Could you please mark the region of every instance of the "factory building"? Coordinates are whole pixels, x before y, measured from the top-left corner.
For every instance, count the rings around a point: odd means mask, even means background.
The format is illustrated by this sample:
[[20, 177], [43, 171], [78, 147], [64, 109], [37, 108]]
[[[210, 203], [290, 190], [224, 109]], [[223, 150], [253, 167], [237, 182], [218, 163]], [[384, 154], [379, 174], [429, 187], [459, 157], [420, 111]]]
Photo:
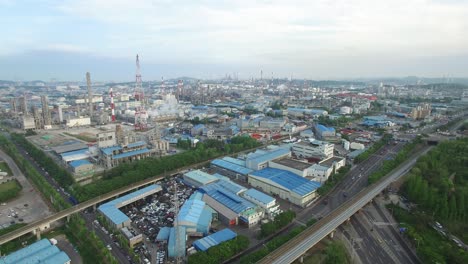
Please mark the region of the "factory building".
[[273, 168], [275, 168], [289, 171], [297, 175], [302, 177], [306, 177], [309, 176], [309, 172], [310, 168], [312, 165], [308, 163], [288, 158], [283, 158], [285, 159], [279, 159], [271, 161], [268, 163], [268, 167]]
[[71, 260], [67, 254], [59, 249], [56, 245], [56, 241], [52, 244], [53, 239], [51, 240], [46, 239], [42, 239], [26, 247], [20, 249], [1, 258], [0, 260], [0, 264], [17, 264], [40, 263], [63, 264], [70, 264]]
[[291, 107], [287, 109], [288, 115], [294, 116], [297, 117], [301, 117], [305, 115], [307, 115], [315, 117], [324, 116], [328, 115], [328, 112], [324, 110], [320, 109], [315, 109], [297, 108], [293, 108]]
[[149, 157], [154, 153], [146, 147], [146, 143], [142, 141], [136, 141], [138, 142], [131, 143], [127, 145], [121, 146], [115, 146], [104, 148], [100, 148], [99, 155], [99, 163], [107, 169], [109, 169], [119, 165], [120, 164], [134, 161]]
[[227, 228], [224, 229], [219, 231], [206, 237], [194, 241], [193, 245], [197, 251], [207, 251], [210, 247], [215, 246], [221, 244], [221, 243], [235, 238], [237, 235], [235, 232]]
[[74, 127], [87, 126], [91, 125], [91, 121], [90, 117], [79, 117], [73, 118], [69, 117], [66, 121], [66, 126], [69, 128]]
[[184, 173], [183, 178], [185, 184], [198, 188], [205, 185], [218, 181], [218, 178], [214, 176], [204, 172], [200, 170], [194, 170], [186, 173]]
[[248, 181], [254, 187], [258, 188], [266, 193], [277, 195], [281, 198], [289, 201], [299, 206], [304, 207], [316, 197], [316, 189], [322, 185], [319, 182], [311, 181], [288, 171], [272, 168], [266, 168], [261, 170], [252, 172], [249, 176]]
[[293, 154], [300, 158], [316, 157], [323, 158], [328, 158], [333, 156], [334, 146], [335, 145], [322, 141], [316, 140], [312, 140], [309, 142], [300, 142], [296, 144], [293, 145], [292, 150]]
[[130, 226], [131, 222], [131, 219], [118, 209], [141, 199], [158, 192], [162, 190], [161, 186], [154, 184], [151, 185], [146, 187], [139, 190], [123, 196], [109, 202], [103, 204], [98, 207], [98, 211], [103, 214], [111, 225], [118, 229]]
[[55, 153], [59, 155], [63, 153], [68, 152], [79, 150], [88, 149], [88, 146], [85, 144], [81, 142], [73, 140], [74, 141], [69, 141], [62, 144], [58, 146], [52, 147], [52, 149]]
[[212, 217], [212, 211], [208, 207], [204, 201], [197, 199], [188, 199], [183, 205], [180, 209], [177, 218], [177, 222], [179, 227], [184, 227], [188, 235], [192, 234], [197, 236], [208, 235], [211, 225]]
[[259, 170], [267, 167], [269, 161], [273, 160], [287, 157], [291, 157], [291, 152], [287, 149], [283, 148], [279, 148], [271, 151], [257, 151], [253, 153], [249, 154], [246, 160], [246, 167], [253, 170]]
[[243, 197], [247, 200], [259, 206], [264, 209], [266, 214], [270, 219], [274, 219], [275, 216], [282, 212], [279, 208], [279, 204], [276, 203], [276, 199], [255, 189], [252, 188], [242, 193], [242, 197]]
[[142, 242], [143, 240], [143, 236], [142, 234], [137, 232], [131, 228], [125, 227], [121, 229], [121, 231], [129, 243], [129, 247], [132, 248], [137, 244]]
[[[245, 167], [245, 162], [245, 161], [240, 160], [231, 158], [229, 159], [225, 159], [229, 157], [226, 157], [222, 159], [216, 159], [211, 162], [211, 168], [213, 168], [216, 172], [220, 174], [228, 177], [232, 179], [240, 180], [246, 182], [247, 182], [247, 178], [249, 173], [253, 171], [252, 170]], [[240, 164], [244, 164], [244, 165], [240, 165]], [[241, 161], [239, 162], [236, 161]]]
[[87, 160], [74, 160], [69, 163], [69, 165], [75, 177], [81, 177], [92, 176], [94, 173], [94, 165], [90, 162]]
[[186, 244], [187, 236], [185, 227], [178, 227], [176, 228], [172, 227], [170, 229], [168, 241], [168, 256], [172, 258], [179, 257], [184, 257], [186, 253]]
[[157, 237], [156, 236], [156, 241], [165, 242], [167, 242], [169, 239], [171, 228], [169, 227], [162, 227], [159, 231]]
[[204, 195], [203, 200], [212, 208], [219, 213], [219, 220], [227, 224], [232, 225], [242, 224], [243, 225], [250, 226], [259, 222], [263, 216], [263, 211], [254, 204], [239, 196], [239, 194], [247, 190], [245, 188], [230, 181], [225, 181], [221, 180], [221, 181], [204, 186], [199, 189]]
[[323, 125], [319, 124], [315, 124], [314, 127], [315, 134], [318, 139], [323, 139], [331, 137], [334, 137], [336, 134], [336, 132], [334, 128], [332, 127], [327, 127]]
[[87, 159], [91, 157], [90, 152], [88, 148], [84, 149], [82, 149], [73, 151], [65, 152], [60, 154], [61, 157], [64, 162], [67, 163], [74, 161]]

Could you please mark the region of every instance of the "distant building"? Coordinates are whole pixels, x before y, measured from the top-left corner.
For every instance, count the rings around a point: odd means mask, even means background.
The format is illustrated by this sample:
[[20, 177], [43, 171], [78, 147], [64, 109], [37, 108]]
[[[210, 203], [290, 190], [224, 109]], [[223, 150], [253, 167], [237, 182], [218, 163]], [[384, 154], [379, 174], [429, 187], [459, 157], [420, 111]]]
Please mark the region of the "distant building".
[[66, 120], [66, 125], [68, 128], [84, 126], [88, 126], [92, 124], [91, 123], [90, 117], [78, 117], [74, 118], [70, 117]]
[[142, 141], [138, 141], [133, 143], [129, 143], [128, 145], [120, 146], [115, 146], [103, 148], [99, 148], [99, 163], [107, 169], [117, 166], [122, 163], [131, 162], [152, 156], [155, 153], [146, 147], [146, 143]]
[[312, 165], [309, 169], [309, 174], [308, 176], [314, 177], [318, 182], [322, 183], [326, 181], [327, 181], [330, 176], [335, 170], [335, 174], [341, 167], [345, 166], [346, 160], [345, 158], [341, 157], [337, 157], [335, 156], [319, 162], [319, 163]]
[[81, 177], [92, 176], [94, 173], [94, 165], [90, 162], [87, 160], [77, 160], [69, 162], [69, 166], [70, 166], [75, 177]]
[[202, 171], [200, 170], [194, 170], [184, 173], [183, 178], [184, 181], [187, 185], [192, 186], [198, 188], [205, 185], [218, 181], [218, 178]]
[[279, 209], [279, 204], [276, 203], [276, 199], [255, 189], [252, 188], [242, 193], [242, 197], [264, 209], [266, 214], [270, 219], [274, 219], [274, 217], [280, 213], [281, 213], [281, 209]]
[[290, 150], [283, 148], [279, 148], [271, 151], [257, 151], [248, 156], [246, 160], [246, 167], [253, 170], [259, 170], [267, 167], [269, 161], [273, 160], [287, 157], [291, 157], [291, 153]]
[[327, 142], [317, 140], [313, 140], [309, 142], [301, 142], [294, 144], [292, 148], [292, 152], [298, 157], [303, 158], [313, 157], [326, 158], [333, 157], [334, 145]]
[[268, 163], [268, 167], [273, 168], [275, 168], [289, 171], [299, 176], [303, 177], [307, 177], [309, 173], [309, 169], [312, 165], [312, 164], [293, 159], [287, 158], [283, 158], [285, 159], [279, 159], [271, 161]]
[[416, 119], [414, 120], [423, 119], [427, 117], [430, 116], [431, 112], [431, 105], [427, 103], [423, 103], [412, 109], [410, 114], [411, 118]]
[[199, 124], [194, 126], [193, 126], [191, 130], [191, 135], [195, 137], [195, 136], [199, 136], [202, 135], [205, 128], [205, 125], [201, 124]]
[[334, 137], [336, 134], [336, 132], [334, 128], [332, 127], [327, 127], [323, 125], [319, 124], [315, 124], [314, 126], [315, 134], [318, 139], [324, 139], [328, 137]]

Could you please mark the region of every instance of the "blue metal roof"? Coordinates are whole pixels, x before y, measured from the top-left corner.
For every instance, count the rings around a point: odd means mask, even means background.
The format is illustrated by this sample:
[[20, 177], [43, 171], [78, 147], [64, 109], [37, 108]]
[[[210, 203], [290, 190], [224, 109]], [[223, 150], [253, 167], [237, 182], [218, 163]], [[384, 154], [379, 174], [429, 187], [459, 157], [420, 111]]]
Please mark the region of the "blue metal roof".
[[126, 146], [129, 148], [137, 147], [144, 146], [147, 144], [143, 141], [136, 141], [138, 142], [131, 143]]
[[192, 222], [195, 226], [198, 222], [205, 206], [205, 202], [201, 200], [191, 199], [189, 199], [184, 203], [180, 209], [178, 214], [177, 219], [180, 222]]
[[213, 183], [202, 187], [199, 189], [208, 195], [231, 210], [238, 214], [248, 209], [256, 207], [255, 205], [243, 198], [230, 191], [228, 188], [223, 187], [220, 183], [221, 182]]
[[198, 182], [204, 185], [211, 183], [218, 180], [218, 178], [202, 171], [198, 170], [192, 170], [194, 171], [190, 171], [184, 174], [184, 177], [186, 177], [193, 180]]
[[220, 159], [215, 159], [210, 163], [217, 166], [240, 174], [245, 175], [246, 175], [253, 171], [252, 170], [242, 166]]
[[68, 164], [71, 166], [75, 168], [79, 167], [79, 166], [91, 164], [92, 163], [87, 160], [74, 160], [76, 161], [72, 161]]
[[210, 247], [215, 246], [223, 242], [233, 239], [237, 236], [237, 234], [231, 230], [227, 228], [222, 230], [208, 236], [195, 241], [193, 245], [197, 250], [204, 251], [208, 250]]
[[220, 186], [223, 188], [228, 190], [233, 193], [238, 194], [248, 189], [232, 181], [228, 178], [229, 179], [222, 179], [218, 182], [217, 182], [219, 187]]
[[61, 264], [65, 263], [71, 259], [66, 255], [66, 253], [61, 251], [54, 245], [52, 245], [48, 239], [43, 239], [8, 255], [1, 259], [0, 260], [0, 264], [18, 264], [23, 263], [27, 264], [34, 263]]
[[65, 252], [61, 251], [60, 252], [56, 254], [51, 256], [48, 258], [44, 259], [43, 263], [52, 264], [63, 264], [71, 261], [71, 260], [67, 254]]
[[221, 159], [231, 163], [237, 164], [237, 165], [245, 167], [246, 162], [244, 161], [246, 160], [242, 160], [230, 157], [224, 157]]
[[203, 196], [203, 193], [199, 192], [200, 191], [195, 191], [189, 198], [189, 200], [202, 200]]
[[169, 227], [163, 227], [159, 230], [156, 240], [161, 241], [168, 240], [169, 238], [171, 228]]
[[60, 154], [62, 157], [74, 155], [81, 154], [87, 154], [88, 150], [88, 148], [86, 148], [82, 149], [73, 151], [65, 152]]
[[143, 148], [143, 149], [136, 150], [134, 151], [130, 151], [115, 155], [111, 158], [115, 159], [119, 159], [128, 157], [132, 156], [147, 153], [151, 151], [147, 148]]
[[279, 148], [272, 151], [265, 153], [267, 154], [257, 156], [253, 158], [247, 158], [246, 164], [256, 163], [257, 164], [265, 162], [276, 159], [291, 152], [290, 151], [290, 150], [283, 148]]
[[262, 203], [266, 205], [274, 201], [276, 199], [266, 194], [255, 189], [251, 188], [244, 193], [244, 196], [249, 196]]
[[332, 127], [327, 127], [321, 124], [317, 124], [316, 127], [319, 131], [324, 132], [335, 132], [335, 129]]
[[99, 211], [100, 211], [116, 225], [119, 225], [125, 222], [131, 220], [125, 214], [121, 212], [118, 208], [124, 205], [128, 201], [146, 193], [155, 190], [156, 192], [162, 190], [161, 186], [155, 184], [151, 185], [131, 193], [123, 196], [101, 205], [98, 207]]
[[114, 151], [123, 149], [120, 147], [122, 146], [113, 146], [111, 147], [101, 148], [101, 151], [106, 155], [111, 155], [113, 152]]
[[313, 192], [322, 185], [318, 182], [309, 180], [293, 173], [288, 171], [274, 168], [264, 168], [264, 169], [251, 173], [251, 175], [269, 180], [276, 184], [280, 185], [286, 189], [297, 194], [301, 196], [305, 196]]
[[23, 264], [40, 263], [44, 263], [43, 260], [48, 258], [59, 253], [61, 251], [55, 246], [50, 246], [46, 248], [45, 248], [34, 254], [24, 258], [16, 262], [15, 264]]
[[[185, 227], [181, 226], [178, 229], [177, 235], [174, 228], [170, 228], [170, 232], [168, 244], [168, 256], [170, 257], [181, 256], [185, 256], [186, 240], [186, 231]], [[178, 239], [176, 239], [176, 235], [178, 236]], [[176, 245], [176, 242], [178, 242], [178, 245]]]

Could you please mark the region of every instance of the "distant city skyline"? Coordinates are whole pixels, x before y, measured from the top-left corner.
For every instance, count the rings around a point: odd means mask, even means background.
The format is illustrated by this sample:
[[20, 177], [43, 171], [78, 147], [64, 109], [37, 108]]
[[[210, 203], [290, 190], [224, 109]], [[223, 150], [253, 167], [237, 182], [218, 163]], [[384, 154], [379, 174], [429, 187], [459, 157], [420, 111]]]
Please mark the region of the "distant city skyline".
[[0, 47], [0, 80], [42, 80], [83, 81], [88, 70], [95, 81], [133, 81], [135, 72], [135, 55], [140, 53], [143, 81], [186, 76], [197, 78], [217, 78], [237, 72], [241, 79], [260, 78], [261, 69], [265, 79], [286, 77], [314, 79], [343, 79], [414, 76], [435, 77], [468, 77], [468, 0], [405, 0], [383, 1], [376, 0], [298, 1], [231, 1], [215, 0], [193, 1], [145, 0], [136, 1], [72, 0], [59, 1], [49, 0], [33, 1], [0, 0], [0, 22], [2, 26], [2, 43]]

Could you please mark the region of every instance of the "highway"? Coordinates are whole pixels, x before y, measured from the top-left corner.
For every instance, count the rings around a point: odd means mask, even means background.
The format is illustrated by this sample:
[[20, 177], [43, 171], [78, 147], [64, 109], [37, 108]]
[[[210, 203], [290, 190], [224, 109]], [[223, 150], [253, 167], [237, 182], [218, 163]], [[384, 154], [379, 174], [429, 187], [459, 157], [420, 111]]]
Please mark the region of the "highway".
[[314, 225], [308, 228], [297, 236], [286, 243], [261, 260], [259, 263], [277, 263], [279, 264], [290, 263], [299, 258], [312, 247], [333, 231], [368, 203], [391, 183], [406, 173], [416, 162], [419, 157], [428, 151], [433, 147], [426, 147], [424, 150], [414, 155], [408, 160], [381, 180], [365, 189], [320, 220]]

